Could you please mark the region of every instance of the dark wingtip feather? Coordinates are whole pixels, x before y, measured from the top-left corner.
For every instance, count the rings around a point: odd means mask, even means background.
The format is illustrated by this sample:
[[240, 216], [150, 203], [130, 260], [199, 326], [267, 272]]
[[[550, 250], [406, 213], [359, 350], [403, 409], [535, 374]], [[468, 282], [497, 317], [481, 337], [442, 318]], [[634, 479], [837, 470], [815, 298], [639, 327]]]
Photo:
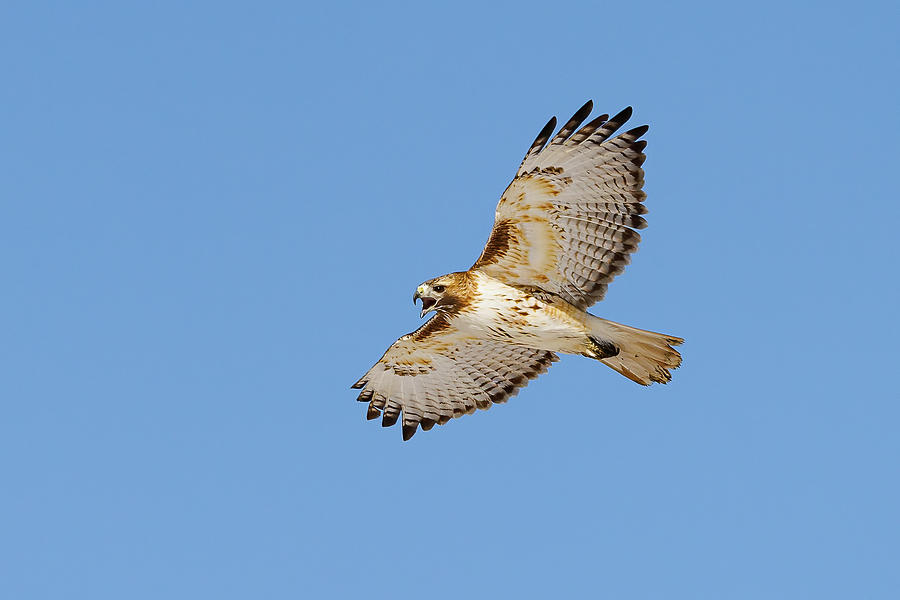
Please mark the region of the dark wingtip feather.
[[372, 420], [377, 418], [381, 415], [381, 411], [371, 403], [368, 407], [366, 417], [367, 420]]
[[631, 137], [636, 140], [645, 134], [649, 129], [649, 125], [641, 125], [625, 132], [623, 135]]
[[585, 125], [570, 137], [570, 141], [574, 144], [578, 144], [587, 138], [606, 122], [609, 116], [608, 114], [602, 114], [597, 117]]
[[382, 427], [389, 427], [395, 425], [399, 417], [399, 413], [392, 413], [384, 412], [382, 419]]
[[621, 125], [628, 121], [631, 117], [633, 113], [633, 109], [631, 106], [627, 106], [610, 120], [615, 122]]
[[403, 441], [407, 441], [413, 437], [416, 432], [418, 423], [404, 423], [402, 427], [402, 435]]
[[365, 384], [367, 380], [361, 379], [360, 380], [350, 386], [350, 389], [358, 389], [362, 388]]
[[557, 119], [554, 115], [543, 128], [535, 139], [525, 156], [525, 160], [541, 151], [549, 139], [555, 128], [557, 123]]
[[588, 100], [569, 120], [560, 130], [550, 143], [552, 145], [558, 145], [564, 143], [589, 115], [593, 109], [593, 104], [592, 100]]
[[597, 131], [595, 141], [599, 143], [608, 139], [631, 117], [633, 111], [632, 107], [628, 106], [614, 116]]
[[557, 123], [557, 118], [554, 114], [548, 121], [542, 129], [539, 134], [535, 140], [535, 143], [542, 138], [549, 139], [550, 135], [556, 127]]
[[581, 108], [579, 108], [569, 121], [570, 122], [577, 121], [579, 124], [584, 121], [587, 117], [592, 112], [593, 108], [593, 102], [590, 98]]

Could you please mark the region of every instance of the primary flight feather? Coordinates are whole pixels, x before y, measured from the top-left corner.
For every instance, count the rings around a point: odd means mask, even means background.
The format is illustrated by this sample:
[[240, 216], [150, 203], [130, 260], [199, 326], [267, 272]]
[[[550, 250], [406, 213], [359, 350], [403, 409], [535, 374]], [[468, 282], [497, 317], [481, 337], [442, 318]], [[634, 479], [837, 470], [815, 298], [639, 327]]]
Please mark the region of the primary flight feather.
[[604, 296], [608, 283], [624, 270], [641, 239], [635, 229], [646, 228], [642, 170], [647, 126], [641, 126], [612, 137], [632, 115], [630, 106], [611, 118], [604, 114], [581, 126], [593, 109], [590, 100], [551, 138], [557, 122], [554, 116], [540, 132], [498, 204], [493, 229], [481, 255], [469, 271], [447, 274], [418, 285], [412, 300], [422, 302], [421, 317], [432, 311], [436, 314], [419, 329], [398, 339], [353, 387], [362, 389], [358, 399], [368, 403], [367, 419], [382, 418], [382, 426], [390, 426], [402, 419], [402, 437], [407, 441], [420, 426], [424, 430], [507, 399], [558, 360], [557, 352], [582, 355], [599, 360], [633, 381], [645, 385], [668, 382], [682, 359], [674, 347], [684, 342], [681, 338], [637, 329], [593, 316], [585, 310]]

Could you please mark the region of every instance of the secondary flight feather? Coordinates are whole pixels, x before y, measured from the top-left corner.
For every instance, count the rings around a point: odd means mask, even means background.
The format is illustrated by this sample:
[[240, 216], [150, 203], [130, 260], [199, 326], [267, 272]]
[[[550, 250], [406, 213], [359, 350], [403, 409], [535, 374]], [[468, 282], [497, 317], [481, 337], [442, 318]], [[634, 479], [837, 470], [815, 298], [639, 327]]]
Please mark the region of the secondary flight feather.
[[551, 138], [556, 127], [555, 117], [540, 131], [498, 204], [493, 228], [481, 255], [468, 271], [452, 273], [419, 284], [412, 299], [422, 301], [421, 316], [436, 313], [419, 329], [398, 339], [353, 387], [361, 390], [358, 399], [368, 403], [367, 419], [381, 418], [383, 427], [402, 421], [402, 439], [407, 440], [416, 432], [506, 400], [559, 359], [557, 353], [577, 354], [597, 359], [638, 384], [665, 383], [671, 379], [670, 370], [681, 365], [681, 357], [675, 348], [683, 339], [630, 327], [589, 314], [586, 309], [603, 298], [609, 283], [625, 269], [641, 238], [636, 230], [646, 227], [643, 185], [646, 124], [615, 135], [632, 115], [630, 106], [611, 118], [603, 114], [582, 125], [593, 110], [590, 100]]

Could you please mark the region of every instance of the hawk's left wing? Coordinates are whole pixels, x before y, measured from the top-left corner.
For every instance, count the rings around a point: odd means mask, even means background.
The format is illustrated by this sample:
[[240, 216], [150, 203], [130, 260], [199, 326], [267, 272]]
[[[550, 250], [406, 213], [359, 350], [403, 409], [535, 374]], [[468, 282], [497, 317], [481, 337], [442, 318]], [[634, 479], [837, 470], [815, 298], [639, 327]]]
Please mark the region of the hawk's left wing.
[[402, 433], [404, 441], [410, 439], [420, 425], [425, 430], [454, 418], [504, 402], [532, 379], [544, 372], [559, 358], [552, 352], [509, 345], [470, 337], [459, 332], [448, 318], [439, 313], [416, 331], [399, 338], [383, 356], [353, 387], [362, 390], [358, 399], [368, 403], [367, 419], [374, 419], [381, 415], [383, 426], [392, 426], [402, 416]]
[[533, 143], [515, 177], [503, 194], [497, 208], [492, 232], [482, 254], [472, 267], [508, 284], [535, 287], [559, 296], [577, 307], [585, 309], [603, 297], [608, 283], [626, 267], [641, 238], [635, 230], [646, 227], [643, 186], [644, 141], [638, 139], [648, 130], [645, 125], [611, 137], [630, 117], [631, 109], [627, 108], [609, 120], [603, 115], [581, 126], [593, 108], [590, 100], [550, 139], [556, 124], [555, 118], [548, 123]]

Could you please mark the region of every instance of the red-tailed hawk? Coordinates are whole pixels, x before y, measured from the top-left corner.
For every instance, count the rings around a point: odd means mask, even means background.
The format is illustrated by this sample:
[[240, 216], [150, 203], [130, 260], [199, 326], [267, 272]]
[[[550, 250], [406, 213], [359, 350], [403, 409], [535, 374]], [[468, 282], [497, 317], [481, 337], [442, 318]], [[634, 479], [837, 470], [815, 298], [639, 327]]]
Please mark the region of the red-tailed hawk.
[[590, 100], [551, 138], [557, 119], [552, 118], [537, 137], [498, 204], [493, 229], [481, 256], [468, 271], [442, 275], [418, 286], [412, 299], [422, 301], [421, 317], [432, 311], [436, 314], [419, 329], [398, 339], [352, 388], [362, 389], [358, 399], [368, 403], [367, 419], [382, 418], [382, 426], [393, 426], [402, 416], [402, 437], [407, 441], [421, 425], [423, 430], [506, 400], [558, 360], [557, 352], [583, 355], [598, 360], [641, 385], [671, 380], [670, 370], [681, 365], [681, 355], [672, 347], [683, 343], [681, 338], [637, 329], [593, 316], [585, 310], [604, 296], [608, 283], [624, 270], [641, 238], [635, 230], [646, 227], [642, 171], [645, 125], [611, 137], [632, 116], [630, 106], [610, 119], [604, 114], [581, 126], [593, 109]]

